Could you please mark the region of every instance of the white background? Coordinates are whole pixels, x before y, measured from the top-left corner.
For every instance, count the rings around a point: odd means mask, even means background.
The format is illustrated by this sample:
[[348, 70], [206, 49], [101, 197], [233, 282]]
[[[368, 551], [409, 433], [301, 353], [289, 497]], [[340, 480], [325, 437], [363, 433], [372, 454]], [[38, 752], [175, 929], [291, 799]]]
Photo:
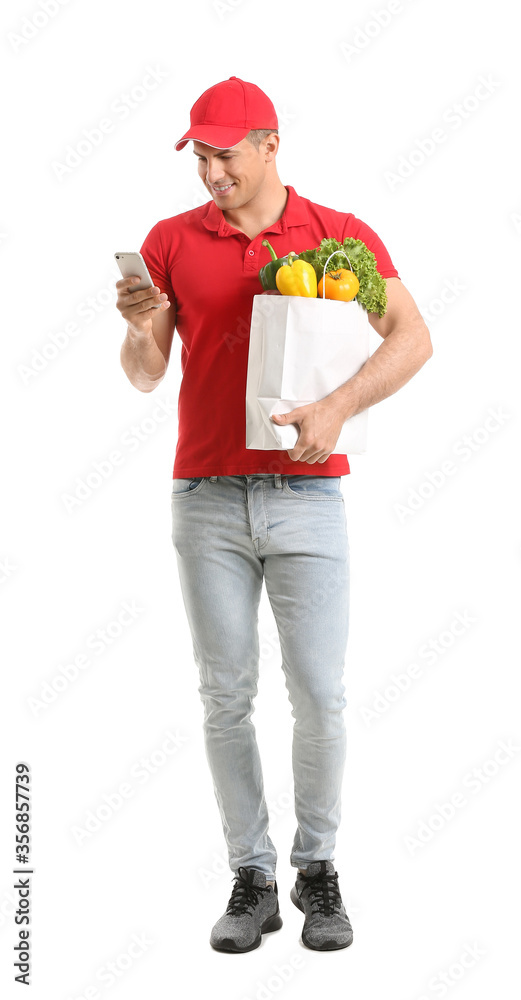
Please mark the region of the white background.
[[[228, 999], [331, 996], [338, 988], [357, 1000], [513, 996], [518, 987], [520, 722], [519, 717], [519, 265], [521, 198], [515, 142], [519, 116], [518, 17], [514, 4], [416, 0], [372, 5], [193, 0], [188, 4], [48, 0], [51, 17], [30, 0], [3, 4], [1, 41], [3, 132], [0, 262], [2, 281], [2, 473], [0, 553], [4, 657], [0, 791], [0, 988], [4, 997], [18, 996], [23, 987], [13, 984], [14, 778], [16, 761], [30, 762], [33, 788], [32, 996], [38, 998], [209, 996]], [[295, 873], [288, 863], [293, 836], [290, 712], [274, 622], [264, 590], [261, 605], [261, 678], [254, 716], [279, 862], [277, 872], [283, 928], [245, 956], [214, 953], [209, 930], [225, 908], [233, 884], [203, 745], [202, 708], [170, 535], [170, 498], [181, 346], [176, 335], [167, 377], [152, 395], [132, 388], [118, 360], [126, 328], [115, 306], [115, 250], [137, 249], [155, 222], [207, 201], [189, 146], [179, 153], [172, 146], [189, 125], [189, 109], [205, 88], [232, 75], [255, 82], [273, 98], [281, 124], [278, 176], [303, 196], [359, 217], [377, 231], [429, 325], [435, 355], [406, 387], [369, 411], [369, 452], [351, 459], [352, 474], [342, 479], [351, 549], [351, 625], [346, 664], [348, 755], [335, 862], [355, 938], [349, 949], [321, 955], [301, 946], [302, 915], [288, 900]], [[68, 149], [108, 117], [114, 126], [79, 164], [58, 177]], [[117, 450], [123, 461], [71, 511], [64, 497]], [[124, 118], [115, 110], [153, 67], [163, 78]], [[116, 629], [123, 602], [141, 609], [131, 624]], [[100, 628], [115, 635], [95, 654], [88, 640]], [[91, 661], [64, 682], [64, 668], [83, 652]], [[111, 811], [120, 787], [125, 781], [133, 794]], [[34, 707], [58, 677], [55, 701]], [[138, 777], [141, 758], [154, 759], [147, 781]], [[457, 638], [450, 630], [458, 613], [467, 619]], [[202, 283], [212, 261], [194, 260]], [[83, 831], [98, 810], [103, 818], [90, 834]], [[459, 791], [459, 807], [438, 812]], [[437, 654], [427, 659], [424, 645], [438, 641]], [[494, 762], [501, 740], [513, 748]], [[440, 128], [445, 141], [426, 142]], [[141, 955], [130, 943], [141, 934]]]

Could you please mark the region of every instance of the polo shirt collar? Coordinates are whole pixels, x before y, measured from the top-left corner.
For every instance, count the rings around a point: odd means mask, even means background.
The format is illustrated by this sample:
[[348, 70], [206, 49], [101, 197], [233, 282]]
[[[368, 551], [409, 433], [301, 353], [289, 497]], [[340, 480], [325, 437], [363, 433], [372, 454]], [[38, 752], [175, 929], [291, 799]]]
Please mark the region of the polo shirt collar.
[[[309, 214], [304, 200], [300, 198], [293, 187], [289, 185], [285, 185], [288, 195], [287, 203], [281, 218], [272, 225], [263, 230], [264, 233], [284, 233], [291, 227], [309, 224]], [[202, 217], [202, 223], [209, 230], [216, 231], [219, 236], [226, 236], [238, 232], [226, 222], [223, 212], [213, 200], [209, 202], [207, 211]]]

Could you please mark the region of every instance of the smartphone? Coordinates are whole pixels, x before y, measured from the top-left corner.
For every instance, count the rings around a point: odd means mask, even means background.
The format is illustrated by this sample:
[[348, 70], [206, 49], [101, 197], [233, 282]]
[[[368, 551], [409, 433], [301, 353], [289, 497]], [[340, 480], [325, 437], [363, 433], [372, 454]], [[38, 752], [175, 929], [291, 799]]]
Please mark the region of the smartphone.
[[[142, 255], [138, 252], [121, 252], [114, 255], [119, 268], [123, 277], [139, 276], [142, 280], [137, 284], [131, 286], [132, 292], [141, 290], [155, 286]], [[152, 308], [159, 308], [161, 305], [153, 305]]]

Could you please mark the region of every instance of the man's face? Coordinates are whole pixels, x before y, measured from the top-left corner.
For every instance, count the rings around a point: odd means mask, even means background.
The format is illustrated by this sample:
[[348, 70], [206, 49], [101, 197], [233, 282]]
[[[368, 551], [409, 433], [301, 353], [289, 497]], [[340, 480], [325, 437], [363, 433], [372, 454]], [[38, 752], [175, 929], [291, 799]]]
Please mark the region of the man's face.
[[232, 148], [225, 150], [210, 146], [198, 141], [193, 140], [193, 151], [198, 159], [198, 174], [219, 208], [223, 210], [240, 208], [250, 201], [259, 191], [266, 177], [266, 148], [263, 142], [257, 150], [246, 138]]

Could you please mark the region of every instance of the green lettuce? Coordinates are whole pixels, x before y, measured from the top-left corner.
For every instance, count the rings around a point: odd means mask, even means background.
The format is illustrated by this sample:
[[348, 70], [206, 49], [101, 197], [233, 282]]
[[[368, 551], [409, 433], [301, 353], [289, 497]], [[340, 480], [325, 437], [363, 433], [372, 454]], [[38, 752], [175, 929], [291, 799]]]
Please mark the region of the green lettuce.
[[304, 251], [297, 256], [301, 259], [311, 263], [315, 270], [318, 281], [322, 278], [325, 264], [329, 256], [334, 253], [326, 268], [326, 272], [343, 268], [349, 269], [349, 264], [344, 255], [338, 251], [343, 250], [347, 254], [353, 271], [358, 279], [360, 286], [359, 291], [355, 298], [368, 312], [376, 312], [379, 317], [383, 316], [387, 308], [386, 282], [377, 270], [375, 255], [371, 252], [363, 241], [348, 237], [341, 243], [332, 238], [324, 238], [316, 249]]

